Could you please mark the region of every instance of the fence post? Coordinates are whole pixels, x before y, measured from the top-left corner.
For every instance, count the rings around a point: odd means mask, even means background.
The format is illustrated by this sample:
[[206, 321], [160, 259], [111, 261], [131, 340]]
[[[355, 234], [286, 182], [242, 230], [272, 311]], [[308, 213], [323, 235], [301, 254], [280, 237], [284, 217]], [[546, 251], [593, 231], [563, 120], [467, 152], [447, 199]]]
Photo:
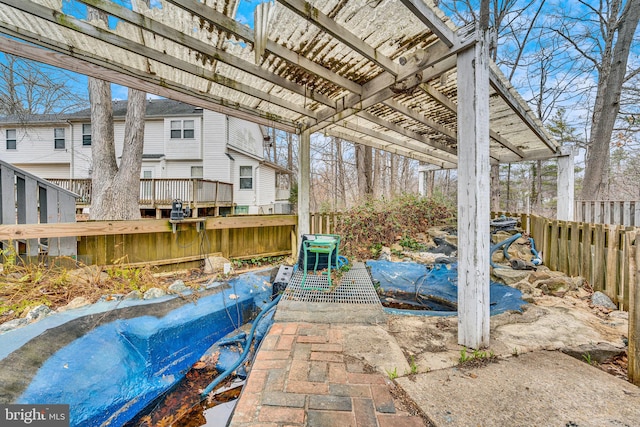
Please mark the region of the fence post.
[[630, 287], [629, 292], [629, 310], [628, 337], [629, 341], [628, 354], [628, 375], [629, 381], [636, 385], [640, 386], [640, 310], [638, 310], [638, 303], [640, 303], [640, 285], [638, 282], [639, 275], [637, 269], [640, 264], [640, 252], [636, 246], [635, 248], [633, 272], [635, 277], [632, 277], [629, 283]]

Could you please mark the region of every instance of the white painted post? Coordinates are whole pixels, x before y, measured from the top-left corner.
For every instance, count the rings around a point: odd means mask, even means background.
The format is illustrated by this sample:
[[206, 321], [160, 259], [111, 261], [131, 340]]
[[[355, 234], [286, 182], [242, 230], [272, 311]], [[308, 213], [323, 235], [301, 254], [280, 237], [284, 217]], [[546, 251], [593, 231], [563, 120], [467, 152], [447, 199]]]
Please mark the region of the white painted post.
[[426, 183], [427, 171], [423, 169], [420, 165], [418, 171], [419, 175], [418, 188], [419, 195], [423, 197], [426, 196], [427, 191], [426, 190]]
[[299, 140], [298, 171], [299, 169], [298, 182], [298, 230], [299, 242], [302, 242], [301, 235], [310, 233], [310, 145], [310, 130], [303, 131]]
[[490, 334], [489, 315], [490, 302], [489, 285], [490, 192], [489, 125], [489, 63], [488, 40], [486, 33], [479, 32], [478, 41], [473, 47], [458, 54], [457, 58], [458, 92], [458, 233], [459, 237], [458, 254], [458, 343], [467, 347], [476, 349], [488, 346]]
[[575, 221], [574, 214], [574, 158], [573, 147], [569, 146], [564, 146], [560, 148], [562, 154], [558, 158], [557, 193], [557, 219], [565, 221]]

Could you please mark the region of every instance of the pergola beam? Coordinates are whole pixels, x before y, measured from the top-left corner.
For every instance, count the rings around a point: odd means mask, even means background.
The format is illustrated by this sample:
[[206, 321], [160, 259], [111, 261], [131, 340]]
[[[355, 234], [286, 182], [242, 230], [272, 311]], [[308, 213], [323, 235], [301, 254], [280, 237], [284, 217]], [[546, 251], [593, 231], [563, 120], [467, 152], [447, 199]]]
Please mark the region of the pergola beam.
[[280, 3], [306, 20], [311, 22], [322, 31], [333, 36], [336, 39], [348, 46], [356, 52], [379, 66], [392, 75], [397, 76], [397, 72], [398, 65], [353, 34], [338, 24], [332, 19], [309, 3], [303, 0], [276, 0]]
[[401, 147], [391, 145], [391, 143], [387, 144], [363, 138], [353, 134], [352, 132], [342, 132], [339, 127], [332, 127], [323, 129], [323, 134], [336, 137], [354, 143], [367, 146], [394, 154], [400, 155], [411, 159], [438, 165], [441, 168], [453, 169], [456, 166], [450, 164], [414, 151], [406, 150]]
[[313, 111], [254, 88], [249, 85], [221, 76], [210, 70], [173, 57], [104, 29], [69, 15], [62, 19], [51, 13], [51, 9], [30, 1], [18, 0], [2, 0], [2, 2], [16, 9], [71, 30], [107, 43], [111, 45], [180, 70], [197, 77], [205, 79], [228, 88], [248, 95], [308, 117], [317, 118], [317, 113]]
[[[250, 28], [239, 23], [233, 19], [204, 4], [191, 0], [165, 0], [209, 22], [218, 28], [250, 43], [255, 44], [254, 34]], [[286, 48], [270, 40], [267, 40], [266, 49], [275, 55], [283, 59], [291, 64], [334, 84], [355, 93], [361, 93], [361, 86], [354, 82], [317, 64], [301, 55]]]
[[533, 120], [531, 116], [516, 99], [500, 78], [498, 78], [497, 71], [492, 68], [491, 66], [489, 76], [491, 85], [512, 110], [529, 128], [553, 153], [557, 153], [557, 147]]
[[346, 121], [342, 121], [337, 126], [372, 137], [381, 141], [385, 141], [389, 143], [430, 157], [440, 162], [447, 162], [450, 167], [456, 167], [456, 162], [455, 157], [444, 153], [417, 142], [406, 141], [402, 141], [385, 134], [372, 130], [371, 128]]
[[[419, 86], [422, 90], [430, 96], [440, 105], [446, 108], [457, 115], [457, 105], [452, 100], [432, 86], [426, 83]], [[522, 160], [525, 156], [523, 151], [511, 143], [506, 139], [496, 132], [490, 129], [490, 137], [516, 155]]]
[[248, 109], [238, 105], [234, 106], [212, 95], [200, 93], [196, 94], [187, 87], [155, 77], [146, 76], [142, 77], [138, 76], [134, 70], [97, 59], [89, 53], [76, 49], [71, 50], [66, 46], [59, 46], [56, 42], [14, 27], [14, 30], [7, 29], [5, 24], [1, 24], [2, 32], [11, 36], [46, 44], [49, 48], [63, 53], [58, 53], [0, 36], [0, 51], [89, 76], [110, 81], [119, 84], [183, 102], [217, 112], [271, 127], [276, 127], [287, 132], [296, 133], [298, 129], [294, 123], [288, 123], [283, 117], [274, 122], [274, 117], [265, 113], [257, 115], [255, 109]]
[[111, 15], [175, 43], [210, 56], [212, 60], [217, 60], [221, 62], [297, 94], [319, 102], [335, 110], [336, 102], [322, 94], [307, 89], [295, 83], [268, 71], [252, 63], [237, 57], [227, 52], [148, 17], [121, 6], [109, 0], [77, 0], [92, 7], [103, 11]]
[[401, 2], [435, 34], [448, 46], [451, 47], [458, 43], [457, 35], [447, 26], [423, 0], [401, 0]]

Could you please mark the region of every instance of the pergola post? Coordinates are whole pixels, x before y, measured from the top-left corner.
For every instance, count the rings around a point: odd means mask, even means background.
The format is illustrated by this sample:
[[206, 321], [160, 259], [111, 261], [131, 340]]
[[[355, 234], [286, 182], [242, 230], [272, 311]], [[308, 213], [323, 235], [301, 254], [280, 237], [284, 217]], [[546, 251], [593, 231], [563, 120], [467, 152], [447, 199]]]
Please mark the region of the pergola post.
[[310, 130], [303, 130], [299, 139], [298, 164], [298, 235], [301, 242], [301, 235], [310, 233], [310, 145]]
[[557, 219], [565, 221], [574, 221], [574, 201], [575, 197], [574, 178], [574, 156], [573, 147], [569, 146], [564, 146], [559, 148], [561, 154], [558, 158], [557, 191]]
[[489, 65], [488, 38], [485, 32], [479, 32], [478, 40], [473, 47], [458, 54], [457, 59], [458, 86], [457, 91], [458, 116], [457, 120], [458, 134], [458, 295], [458, 343], [467, 347], [475, 349], [488, 346], [490, 333], [489, 322], [490, 297], [489, 292], [489, 246], [490, 230], [489, 226], [490, 210], [489, 202], [490, 198], [489, 186], [490, 182], [489, 134]]

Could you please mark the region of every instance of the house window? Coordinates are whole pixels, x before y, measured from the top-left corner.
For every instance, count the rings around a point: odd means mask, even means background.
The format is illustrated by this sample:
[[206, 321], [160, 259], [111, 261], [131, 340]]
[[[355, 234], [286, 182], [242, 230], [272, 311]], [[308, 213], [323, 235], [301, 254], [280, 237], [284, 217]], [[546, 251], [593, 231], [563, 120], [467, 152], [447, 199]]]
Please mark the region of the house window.
[[143, 179], [152, 179], [152, 170], [144, 170], [143, 173]]
[[171, 120], [171, 139], [193, 139], [195, 135], [194, 128], [195, 124], [194, 120]]
[[253, 181], [252, 166], [240, 166], [240, 175], [239, 173], [240, 179], [240, 189], [253, 189]]
[[16, 129], [7, 129], [6, 132], [6, 149], [9, 150], [16, 150]]
[[54, 148], [57, 149], [65, 149], [65, 129], [63, 128], [54, 128]]
[[191, 166], [191, 178], [203, 178], [203, 167], [201, 166]]
[[85, 146], [91, 146], [91, 138], [92, 140], [91, 132], [92, 134], [91, 124], [83, 124], [82, 127], [82, 145]]
[[246, 206], [235, 206], [234, 212], [236, 215], [239, 214], [248, 214], [248, 209], [249, 207], [245, 205]]

